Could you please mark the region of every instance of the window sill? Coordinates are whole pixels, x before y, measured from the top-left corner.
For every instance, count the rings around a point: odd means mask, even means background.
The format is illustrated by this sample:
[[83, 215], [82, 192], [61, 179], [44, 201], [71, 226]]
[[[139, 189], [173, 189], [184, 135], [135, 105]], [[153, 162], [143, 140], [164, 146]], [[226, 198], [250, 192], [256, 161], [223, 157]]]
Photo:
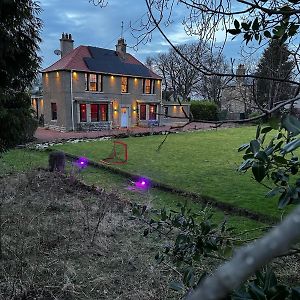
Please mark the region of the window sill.
[[132, 94], [128, 92], [121, 92], [122, 96], [123, 94], [127, 95], [125, 94]]
[[84, 92], [95, 94], [102, 94], [105, 92], [101, 91], [87, 91], [87, 90]]
[[142, 96], [153, 96], [157, 94], [147, 94], [143, 93]]

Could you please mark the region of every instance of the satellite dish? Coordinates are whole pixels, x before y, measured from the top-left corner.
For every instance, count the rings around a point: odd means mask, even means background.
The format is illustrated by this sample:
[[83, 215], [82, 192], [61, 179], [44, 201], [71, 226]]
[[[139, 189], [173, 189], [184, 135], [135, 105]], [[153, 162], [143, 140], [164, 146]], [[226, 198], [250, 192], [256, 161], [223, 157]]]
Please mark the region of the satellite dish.
[[55, 51], [54, 49], [54, 54], [57, 55], [61, 55], [61, 50], [56, 49]]

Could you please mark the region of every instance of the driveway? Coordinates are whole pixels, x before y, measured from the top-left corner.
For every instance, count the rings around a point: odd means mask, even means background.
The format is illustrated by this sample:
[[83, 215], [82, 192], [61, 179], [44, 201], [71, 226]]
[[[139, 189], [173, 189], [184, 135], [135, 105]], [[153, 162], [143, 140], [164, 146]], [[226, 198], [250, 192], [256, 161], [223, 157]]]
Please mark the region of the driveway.
[[[40, 142], [57, 141], [78, 138], [78, 139], [83, 138], [97, 138], [101, 137], [118, 135], [123, 133], [132, 134], [152, 132], [162, 132], [170, 130], [170, 126], [161, 126], [159, 127], [154, 127], [150, 128], [138, 127], [121, 129], [107, 130], [98, 131], [80, 132], [61, 132], [41, 127], [39, 127], [35, 133], [35, 138]], [[192, 123], [181, 129], [173, 129], [176, 131], [199, 130], [208, 129], [212, 128], [213, 124], [207, 123]]]

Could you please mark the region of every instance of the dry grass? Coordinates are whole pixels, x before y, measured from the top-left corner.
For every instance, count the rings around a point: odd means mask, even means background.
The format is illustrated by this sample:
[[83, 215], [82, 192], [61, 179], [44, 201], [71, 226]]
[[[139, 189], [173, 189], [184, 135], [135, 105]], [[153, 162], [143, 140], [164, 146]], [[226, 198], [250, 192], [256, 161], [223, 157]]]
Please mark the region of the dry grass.
[[65, 177], [42, 171], [35, 171], [0, 179], [1, 189], [0, 196], [2, 200], [1, 208], [0, 291], [0, 299], [159, 299], [175, 299], [171, 291], [167, 288], [170, 272], [157, 267], [153, 260], [154, 252], [153, 240], [144, 239], [141, 235], [142, 229], [140, 225], [129, 219], [126, 203], [113, 194], [106, 194], [103, 190], [93, 191], [88, 191]]
[[[175, 273], [163, 265], [157, 266], [153, 258], [161, 242], [152, 238], [142, 238], [143, 225], [131, 219], [127, 203], [114, 193], [108, 194], [101, 189], [95, 190], [89, 189], [71, 178], [53, 173], [42, 171], [32, 171], [0, 179], [0, 299], [115, 299], [125, 300], [178, 299], [179, 297], [168, 288], [168, 283], [175, 278]], [[273, 264], [281, 281], [291, 284], [299, 282], [299, 272], [300, 264], [298, 256], [275, 260]], [[213, 270], [215, 262], [205, 261], [200, 268]]]

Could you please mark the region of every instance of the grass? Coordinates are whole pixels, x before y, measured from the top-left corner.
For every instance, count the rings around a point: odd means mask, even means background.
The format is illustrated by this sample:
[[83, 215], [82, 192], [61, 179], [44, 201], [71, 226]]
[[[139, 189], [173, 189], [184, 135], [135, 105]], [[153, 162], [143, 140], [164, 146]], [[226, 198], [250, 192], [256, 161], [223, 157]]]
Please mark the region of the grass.
[[[250, 141], [255, 135], [256, 127], [244, 127], [239, 128], [224, 129], [216, 131], [203, 131], [188, 133], [182, 133], [170, 135], [160, 151], [156, 151], [164, 136], [152, 136], [136, 138], [132, 137], [124, 140], [128, 145], [129, 159], [127, 164], [115, 166], [117, 167], [138, 174], [149, 177], [158, 181], [205, 196], [209, 196], [255, 212], [261, 212], [278, 217], [284, 212], [277, 210], [277, 198], [265, 198], [266, 188], [253, 180], [251, 172], [242, 175], [236, 171], [242, 160], [242, 155], [236, 151], [240, 145]], [[75, 144], [70, 143], [54, 147], [73, 154], [87, 157], [93, 160], [98, 161], [108, 156], [112, 148], [112, 141], [100, 141], [96, 142], [82, 142]]]
[[[118, 193], [121, 197], [133, 202], [140, 203], [144, 203], [158, 209], [162, 207], [165, 207], [169, 209], [176, 209], [176, 205], [190, 200], [184, 197], [161, 191], [157, 189], [152, 189], [146, 193], [139, 193], [129, 190], [128, 187], [130, 184], [129, 180], [119, 175], [111, 173], [108, 171], [89, 167], [80, 173], [79, 178], [87, 184], [102, 187], [108, 192]], [[14, 149], [16, 150], [11, 150], [4, 154], [0, 161], [0, 176], [4, 177], [8, 174], [27, 171], [37, 167], [46, 167], [48, 160], [48, 152], [32, 151], [21, 149]], [[250, 230], [261, 226], [264, 224], [243, 217], [235, 216], [226, 216], [229, 226], [235, 227], [239, 231]], [[222, 221], [225, 217], [223, 212], [216, 210], [212, 219], [216, 222]], [[189, 206], [195, 211], [200, 209], [201, 205], [190, 201]], [[253, 233], [251, 235], [252, 238], [261, 234], [259, 233]], [[89, 145], [92, 146], [94, 142]]]

